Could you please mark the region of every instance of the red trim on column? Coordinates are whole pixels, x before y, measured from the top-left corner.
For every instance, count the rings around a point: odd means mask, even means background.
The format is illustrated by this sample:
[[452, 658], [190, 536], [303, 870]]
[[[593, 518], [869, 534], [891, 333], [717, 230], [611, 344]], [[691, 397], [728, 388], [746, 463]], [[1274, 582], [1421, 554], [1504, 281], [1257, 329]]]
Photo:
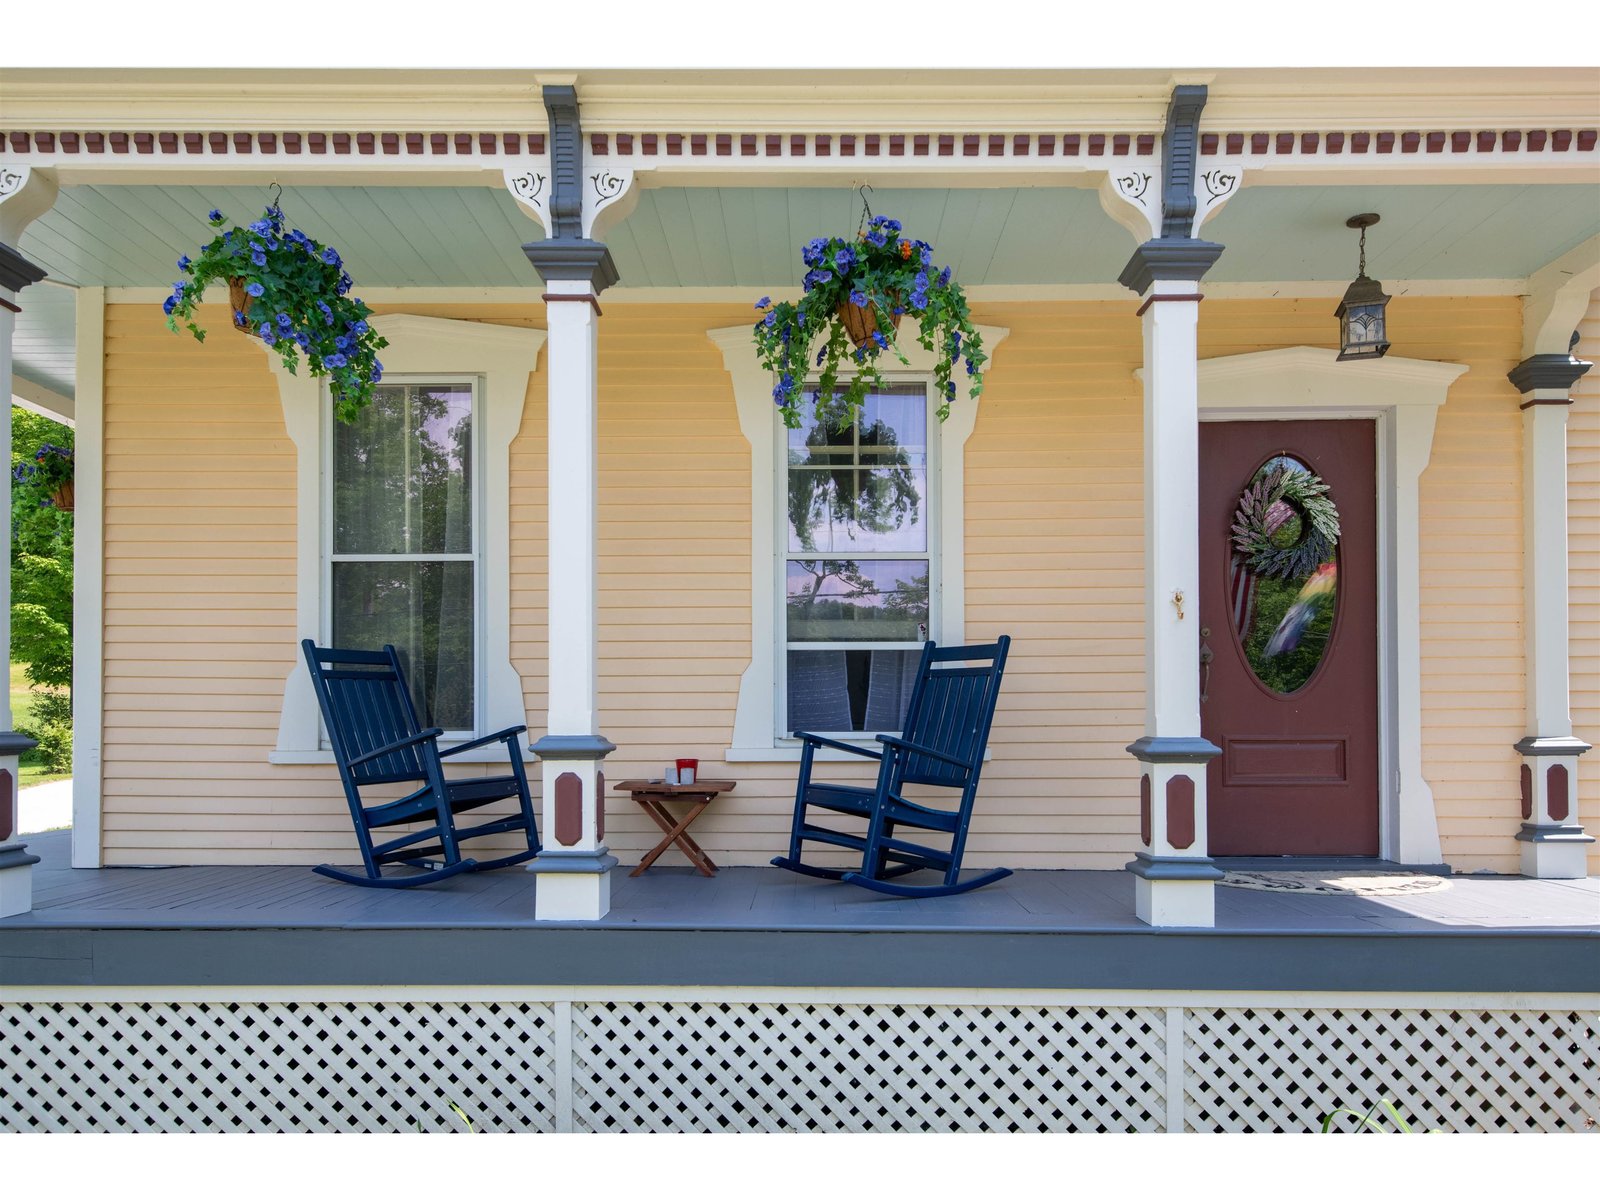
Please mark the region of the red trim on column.
[[1574, 403], [1570, 396], [1565, 398], [1533, 399], [1524, 402], [1519, 405], [1519, 409], [1524, 411], [1532, 407], [1545, 405], [1560, 406], [1569, 406]]
[[1150, 776], [1142, 773], [1140, 787], [1140, 835], [1142, 844], [1147, 847], [1151, 847], [1153, 818], [1152, 811], [1152, 788]]
[[604, 316], [595, 296], [591, 294], [542, 293], [540, 299], [547, 303], [556, 302], [585, 302], [591, 305], [598, 316]]
[[1526, 821], [1532, 819], [1533, 805], [1533, 794], [1532, 773], [1529, 764], [1523, 763], [1520, 768], [1520, 791], [1522, 819]]
[[1166, 840], [1171, 847], [1180, 850], [1186, 849], [1194, 844], [1196, 827], [1195, 800], [1196, 792], [1194, 780], [1186, 775], [1175, 775], [1168, 779], [1166, 786]]
[[1547, 771], [1547, 808], [1552, 819], [1562, 823], [1568, 818], [1570, 810], [1569, 793], [1569, 774], [1567, 768], [1560, 764], [1552, 764]]
[[1198, 302], [1204, 299], [1204, 295], [1200, 293], [1193, 294], [1153, 294], [1147, 298], [1135, 313], [1136, 317], [1142, 316], [1155, 302]]
[[554, 784], [555, 800], [555, 838], [563, 846], [575, 846], [582, 838], [583, 785], [579, 776], [572, 772], [565, 772], [558, 776]]

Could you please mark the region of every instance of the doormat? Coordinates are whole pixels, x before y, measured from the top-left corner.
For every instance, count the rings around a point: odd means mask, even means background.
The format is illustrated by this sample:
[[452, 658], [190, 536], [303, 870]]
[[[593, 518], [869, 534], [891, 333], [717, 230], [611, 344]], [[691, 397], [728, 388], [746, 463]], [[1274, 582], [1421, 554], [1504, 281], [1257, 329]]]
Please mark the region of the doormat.
[[1429, 874], [1394, 872], [1284, 871], [1253, 872], [1228, 870], [1220, 883], [1224, 886], [1253, 890], [1311, 895], [1374, 897], [1407, 895], [1447, 889], [1453, 886], [1447, 878]]

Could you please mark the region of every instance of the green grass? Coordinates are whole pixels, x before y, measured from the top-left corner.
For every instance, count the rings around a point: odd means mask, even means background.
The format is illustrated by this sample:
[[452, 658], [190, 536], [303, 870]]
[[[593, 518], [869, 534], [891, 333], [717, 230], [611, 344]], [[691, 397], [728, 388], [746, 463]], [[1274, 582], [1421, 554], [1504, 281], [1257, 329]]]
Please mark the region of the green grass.
[[[25, 723], [32, 713], [34, 696], [23, 674], [23, 664], [12, 663], [10, 667], [10, 698], [13, 716], [13, 727]], [[51, 772], [38, 762], [36, 754], [31, 752], [21, 757], [19, 787], [24, 788], [38, 784], [71, 778], [69, 772]]]

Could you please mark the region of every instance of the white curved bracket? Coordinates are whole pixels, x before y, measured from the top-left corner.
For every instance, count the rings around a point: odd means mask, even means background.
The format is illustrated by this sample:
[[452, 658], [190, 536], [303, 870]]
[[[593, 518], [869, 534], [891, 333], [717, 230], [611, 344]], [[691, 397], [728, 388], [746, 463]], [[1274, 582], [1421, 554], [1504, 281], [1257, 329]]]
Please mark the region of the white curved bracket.
[[1568, 354], [1572, 334], [1582, 320], [1595, 290], [1600, 288], [1600, 235], [1595, 235], [1529, 276], [1524, 303], [1523, 357], [1539, 354]]
[[550, 236], [549, 204], [551, 183], [547, 166], [542, 164], [535, 166], [516, 166], [506, 167], [503, 172], [505, 185], [523, 212], [539, 224], [546, 237]]
[[26, 226], [53, 207], [58, 192], [56, 181], [52, 176], [28, 166], [0, 163], [0, 241], [15, 249]]
[[604, 241], [604, 234], [628, 216], [637, 205], [640, 191], [635, 170], [630, 167], [603, 166], [586, 172], [583, 185], [583, 203], [582, 220], [584, 236], [592, 240]]
[[1161, 168], [1159, 160], [1153, 159], [1132, 160], [1107, 173], [1099, 189], [1099, 198], [1104, 211], [1132, 234], [1138, 244], [1161, 236]]
[[1211, 161], [1204, 162], [1195, 182], [1196, 214], [1190, 235], [1198, 238], [1201, 226], [1220, 211], [1223, 206], [1238, 193], [1243, 184], [1244, 176], [1243, 164], [1236, 161]]

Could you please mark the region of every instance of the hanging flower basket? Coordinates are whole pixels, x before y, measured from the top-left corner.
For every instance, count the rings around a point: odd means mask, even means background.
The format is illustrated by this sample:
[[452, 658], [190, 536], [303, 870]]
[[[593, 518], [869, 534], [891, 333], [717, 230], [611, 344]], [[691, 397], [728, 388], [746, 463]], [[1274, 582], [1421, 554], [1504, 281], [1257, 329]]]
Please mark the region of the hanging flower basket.
[[951, 281], [951, 269], [933, 267], [933, 248], [926, 242], [902, 237], [901, 221], [875, 215], [853, 239], [815, 238], [801, 248], [804, 296], [797, 302], [761, 299], [755, 307], [764, 314], [754, 327], [754, 340], [763, 366], [774, 374], [773, 398], [790, 429], [800, 427], [802, 395], [814, 409], [825, 395], [830, 413], [846, 428], [853, 424], [869, 391], [885, 386], [878, 360], [888, 350], [903, 364], [910, 365], [897, 340], [901, 318], [909, 311], [916, 322], [918, 344], [935, 354], [934, 379], [939, 398], [938, 418], [946, 419], [957, 389], [952, 376], [957, 363], [964, 363], [970, 397], [982, 392], [981, 368], [987, 360], [961, 287]]
[[206, 334], [197, 322], [198, 309], [208, 284], [219, 281], [227, 283], [233, 327], [260, 339], [279, 356], [285, 368], [294, 374], [302, 355], [313, 376], [328, 379], [338, 418], [352, 422], [369, 402], [383, 372], [375, 353], [388, 344], [368, 323], [373, 310], [349, 294], [353, 283], [337, 251], [312, 239], [298, 229], [286, 229], [281, 208], [274, 202], [249, 226], [223, 229], [227, 218], [215, 208], [208, 215], [209, 224], [220, 232], [201, 248], [197, 260], [183, 255], [176, 264], [189, 278], [176, 282], [173, 294], [162, 303], [169, 329], [178, 333], [180, 321], [198, 341]]
[[32, 462], [21, 462], [14, 468], [13, 477], [17, 482], [34, 488], [39, 497], [39, 504], [69, 513], [74, 512], [74, 488], [75, 462], [73, 448], [46, 443], [41, 445], [34, 454]]
[[255, 299], [246, 291], [248, 280], [240, 275], [228, 278], [229, 299], [235, 330], [255, 337], [249, 318], [250, 311]]
[[[874, 303], [864, 308], [847, 299], [837, 310], [839, 319], [845, 328], [847, 335], [858, 350], [863, 348], [872, 341], [872, 334], [880, 329], [879, 310]], [[890, 331], [898, 332], [903, 313], [899, 309], [892, 309], [889, 321]], [[899, 305], [900, 297], [893, 297], [894, 304]]]

